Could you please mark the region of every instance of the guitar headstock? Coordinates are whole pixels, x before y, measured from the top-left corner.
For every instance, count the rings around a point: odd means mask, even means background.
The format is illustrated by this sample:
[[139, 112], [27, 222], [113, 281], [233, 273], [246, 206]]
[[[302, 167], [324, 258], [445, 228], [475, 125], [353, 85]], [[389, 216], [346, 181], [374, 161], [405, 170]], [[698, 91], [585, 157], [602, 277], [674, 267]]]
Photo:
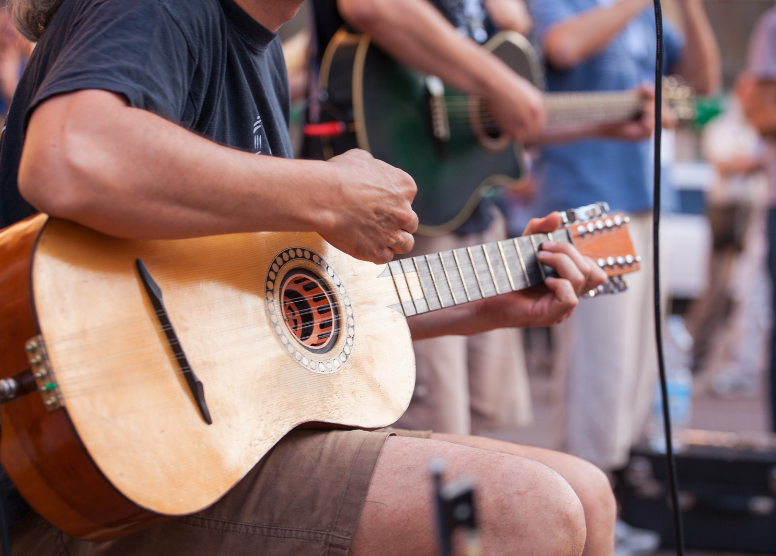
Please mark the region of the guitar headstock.
[[591, 297], [600, 293], [613, 293], [624, 291], [627, 287], [621, 276], [640, 270], [641, 257], [635, 251], [628, 229], [629, 217], [621, 214], [608, 215], [609, 206], [605, 203], [599, 203], [561, 213], [562, 218], [575, 246], [579, 252], [595, 261], [608, 275], [609, 281], [594, 292], [590, 292]]

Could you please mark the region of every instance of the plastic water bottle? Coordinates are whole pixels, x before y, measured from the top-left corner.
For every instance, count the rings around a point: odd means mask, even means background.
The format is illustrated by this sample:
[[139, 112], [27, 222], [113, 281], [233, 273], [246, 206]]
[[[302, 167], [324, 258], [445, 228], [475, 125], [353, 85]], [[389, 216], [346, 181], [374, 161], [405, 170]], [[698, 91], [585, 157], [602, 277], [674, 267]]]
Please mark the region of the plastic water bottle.
[[[692, 411], [692, 375], [689, 367], [692, 345], [692, 338], [686, 330], [682, 318], [678, 316], [671, 316], [667, 321], [667, 331], [664, 349], [669, 400], [669, 410], [671, 418], [673, 447], [676, 452], [681, 451], [684, 447], [682, 440], [684, 431], [689, 427]], [[654, 451], [665, 453], [666, 449], [664, 429], [662, 397], [660, 384], [658, 380], [655, 385], [651, 416], [647, 429], [647, 434], [650, 446]]]

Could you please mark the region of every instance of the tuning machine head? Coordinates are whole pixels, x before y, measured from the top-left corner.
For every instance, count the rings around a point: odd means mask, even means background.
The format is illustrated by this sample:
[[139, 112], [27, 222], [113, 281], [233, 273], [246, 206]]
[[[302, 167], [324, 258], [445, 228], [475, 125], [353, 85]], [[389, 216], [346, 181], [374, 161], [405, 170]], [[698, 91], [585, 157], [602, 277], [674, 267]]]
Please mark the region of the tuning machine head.
[[601, 295], [614, 294], [625, 292], [628, 288], [627, 284], [621, 276], [612, 276], [603, 284], [581, 296], [583, 298], [593, 298]]
[[604, 202], [599, 202], [561, 212], [561, 218], [564, 226], [569, 226], [573, 224], [588, 222], [595, 219], [604, 217], [610, 210], [608, 203]]

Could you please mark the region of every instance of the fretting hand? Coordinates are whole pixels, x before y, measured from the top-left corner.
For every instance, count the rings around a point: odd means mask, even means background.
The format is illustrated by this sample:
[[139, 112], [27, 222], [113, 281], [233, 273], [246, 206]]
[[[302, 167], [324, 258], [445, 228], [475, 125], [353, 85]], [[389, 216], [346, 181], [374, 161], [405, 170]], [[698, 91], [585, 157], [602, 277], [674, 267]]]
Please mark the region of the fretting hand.
[[[544, 242], [539, 256], [541, 263], [557, 270], [558, 277], [548, 277], [543, 285], [450, 308], [414, 317], [408, 320], [413, 338], [417, 340], [451, 334], [458, 335], [471, 335], [499, 328], [516, 327], [549, 326], [560, 323], [571, 315], [578, 302], [579, 295], [596, 288], [605, 282], [606, 274], [590, 259], [580, 254], [573, 245], [565, 243]], [[561, 221], [559, 213], [553, 213], [544, 218], [531, 220], [524, 235], [553, 232], [560, 227]]]

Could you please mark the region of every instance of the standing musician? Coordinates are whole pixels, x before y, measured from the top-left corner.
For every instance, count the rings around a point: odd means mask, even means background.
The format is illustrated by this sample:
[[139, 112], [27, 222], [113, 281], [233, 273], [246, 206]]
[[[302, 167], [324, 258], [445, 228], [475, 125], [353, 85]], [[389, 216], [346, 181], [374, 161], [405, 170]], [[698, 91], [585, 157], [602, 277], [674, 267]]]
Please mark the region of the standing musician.
[[[559, 384], [556, 402], [556, 435], [560, 449], [587, 459], [609, 472], [625, 465], [631, 446], [643, 430], [657, 374], [652, 303], [651, 262], [652, 153], [649, 141], [626, 143], [603, 140], [586, 140], [567, 145], [544, 147], [536, 166], [540, 211], [555, 206], [574, 206], [605, 198], [613, 210], [629, 212], [635, 248], [647, 263], [640, 274], [628, 280], [628, 292], [586, 306], [555, 332], [560, 352], [556, 360], [555, 376]], [[579, 91], [624, 90], [655, 78], [655, 23], [650, 0], [532, 0], [529, 4], [536, 23], [537, 39], [546, 59], [548, 90], [553, 91]], [[665, 25], [664, 67], [670, 72], [682, 75], [700, 95], [714, 91], [720, 83], [719, 49], [700, 0], [679, 0], [685, 36], [668, 21]]]
[[[624, 139], [641, 139], [651, 134], [653, 122], [651, 91], [645, 90], [644, 114], [640, 119], [622, 124], [588, 125], [562, 130], [544, 130], [544, 109], [540, 91], [482, 46], [497, 30], [509, 30], [526, 33], [532, 24], [520, 0], [313, 0], [317, 54], [320, 59], [332, 37], [341, 26], [346, 24], [371, 36], [374, 43], [399, 62], [440, 78], [446, 85], [462, 92], [483, 97], [501, 130], [517, 142], [554, 143], [588, 137], [606, 137]], [[416, 388], [410, 406], [397, 424], [410, 428], [464, 434], [498, 428], [526, 425], [531, 420], [530, 401], [524, 355], [519, 337], [510, 329], [499, 329], [468, 337], [448, 335], [414, 342], [417, 368]], [[454, 232], [438, 237], [416, 236], [412, 256], [461, 248], [507, 238], [505, 220], [491, 201], [483, 200], [464, 224]]]
[[[8, 225], [39, 210], [118, 237], [145, 239], [189, 238], [224, 233], [268, 231], [317, 231], [334, 246], [360, 259], [381, 263], [412, 249], [417, 220], [410, 206], [416, 188], [411, 177], [357, 150], [327, 161], [290, 161], [288, 83], [276, 30], [296, 13], [302, 0], [14, 0], [14, 11], [21, 33], [38, 43], [17, 88], [0, 146], [0, 225]], [[293, 554], [435, 554], [432, 488], [426, 465], [434, 455], [447, 459], [451, 476], [467, 473], [476, 482], [485, 553], [498, 554], [612, 555], [614, 507], [608, 480], [592, 466], [571, 456], [491, 440], [451, 435], [385, 431], [297, 430], [286, 436], [230, 493], [208, 509], [105, 544], [82, 541], [58, 531], [31, 510], [10, 529], [14, 554], [54, 555]], [[550, 325], [565, 319], [577, 303], [577, 295], [602, 283], [605, 274], [568, 244], [546, 243], [539, 259], [559, 272], [544, 287], [420, 316], [410, 322], [415, 338], [475, 333], [506, 326]], [[529, 232], [550, 231], [560, 226], [558, 214], [531, 222]]]

